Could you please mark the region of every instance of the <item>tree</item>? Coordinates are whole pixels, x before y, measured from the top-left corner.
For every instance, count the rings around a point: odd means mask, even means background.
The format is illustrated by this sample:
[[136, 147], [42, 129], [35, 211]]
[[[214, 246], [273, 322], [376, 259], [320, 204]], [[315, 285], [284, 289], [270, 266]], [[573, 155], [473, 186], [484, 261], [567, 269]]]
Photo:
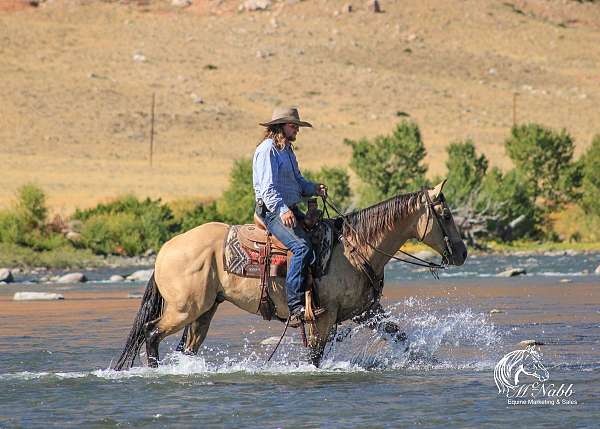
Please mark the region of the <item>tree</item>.
[[488, 161], [484, 154], [477, 156], [473, 142], [470, 140], [463, 142], [452, 143], [447, 148], [448, 158], [446, 162], [447, 171], [447, 183], [444, 189], [444, 193], [448, 200], [458, 206], [466, 204], [472, 195], [477, 192], [486, 173], [488, 166]]
[[[524, 237], [533, 237], [539, 232], [537, 228], [540, 217], [539, 209], [535, 206], [533, 191], [524, 180], [519, 171], [513, 169], [504, 174], [495, 166], [486, 175], [483, 180], [476, 204], [476, 210], [480, 213], [490, 212], [493, 216], [487, 227], [490, 235], [505, 239], [514, 239]], [[523, 219], [520, 223], [507, 231], [508, 226], [517, 219]]]
[[255, 200], [253, 185], [252, 164], [252, 160], [248, 159], [239, 159], [235, 161], [231, 171], [229, 185], [221, 197], [217, 202], [217, 208], [224, 221], [237, 224], [246, 223], [252, 223], [253, 219]]
[[365, 138], [355, 141], [346, 139], [344, 143], [352, 147], [351, 168], [367, 186], [367, 192], [363, 191], [362, 203], [369, 203], [401, 193], [417, 190], [427, 183], [425, 177], [427, 166], [422, 164], [426, 152], [418, 126], [411, 122], [404, 121], [397, 125], [392, 134], [387, 136], [377, 136], [371, 141]]
[[580, 163], [573, 163], [574, 144], [571, 136], [563, 129], [559, 133], [537, 124], [529, 124], [512, 127], [511, 136], [504, 142], [507, 152], [519, 173], [532, 188], [535, 199], [540, 199], [547, 212], [560, 208], [563, 204], [578, 198], [577, 189], [580, 184], [582, 175]]
[[316, 172], [307, 171], [303, 174], [306, 179], [316, 183], [325, 183], [328, 187], [328, 194], [337, 208], [343, 212], [347, 210], [350, 206], [352, 193], [349, 184], [349, 176], [346, 170], [342, 168], [328, 167], [322, 167], [320, 171]]
[[582, 168], [583, 172], [582, 187], [582, 197], [580, 202], [581, 206], [586, 213], [600, 216], [600, 135], [596, 135], [594, 138], [590, 147], [582, 158]]

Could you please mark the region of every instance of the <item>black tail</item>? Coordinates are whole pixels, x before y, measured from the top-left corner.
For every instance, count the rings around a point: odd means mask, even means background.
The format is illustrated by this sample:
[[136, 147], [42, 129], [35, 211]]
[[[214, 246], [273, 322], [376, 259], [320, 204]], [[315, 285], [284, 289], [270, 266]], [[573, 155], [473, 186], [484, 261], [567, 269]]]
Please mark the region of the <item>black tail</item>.
[[134, 321], [123, 351], [117, 362], [113, 368], [118, 371], [123, 369], [124, 365], [128, 369], [132, 367], [135, 359], [141, 347], [145, 340], [144, 330], [144, 326], [147, 322], [155, 320], [161, 316], [164, 302], [163, 298], [158, 290], [153, 274], [148, 282], [141, 304], [140, 308]]

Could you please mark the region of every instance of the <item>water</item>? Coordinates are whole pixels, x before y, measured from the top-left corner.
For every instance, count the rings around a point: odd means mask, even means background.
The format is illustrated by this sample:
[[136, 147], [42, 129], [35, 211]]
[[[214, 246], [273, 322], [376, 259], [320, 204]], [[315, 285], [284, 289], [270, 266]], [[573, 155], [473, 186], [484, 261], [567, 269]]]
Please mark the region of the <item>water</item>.
[[[174, 351], [178, 339], [175, 335], [160, 345], [163, 363], [157, 370], [139, 367], [119, 373], [108, 369], [110, 361], [118, 355], [140, 300], [126, 298], [128, 293], [142, 291], [143, 284], [101, 282], [116, 271], [90, 273], [95, 281], [82, 285], [61, 285], [26, 283], [0, 286], [0, 427], [333, 427], [503, 427], [508, 426], [597, 427], [600, 416], [600, 309], [599, 276], [590, 274], [600, 262], [599, 254], [553, 257], [480, 257], [469, 260], [465, 266], [446, 271], [435, 281], [427, 273], [399, 264], [389, 265], [383, 303], [408, 335], [408, 346], [349, 323], [338, 327], [338, 341], [330, 343], [321, 369], [308, 364], [296, 332], [289, 333], [271, 363], [264, 362], [274, 345], [260, 345], [265, 338], [280, 336], [282, 324], [264, 322], [225, 303], [218, 311], [199, 356], [182, 356]], [[573, 384], [573, 396], [578, 405], [508, 405], [507, 398], [498, 394], [493, 375], [495, 364], [525, 338], [542, 341], [543, 362], [551, 377], [546, 383]], [[66, 300], [50, 302], [11, 302], [14, 291], [62, 292]], [[528, 276], [506, 279], [490, 276], [510, 266], [526, 267]], [[503, 312], [490, 314], [491, 309]]]

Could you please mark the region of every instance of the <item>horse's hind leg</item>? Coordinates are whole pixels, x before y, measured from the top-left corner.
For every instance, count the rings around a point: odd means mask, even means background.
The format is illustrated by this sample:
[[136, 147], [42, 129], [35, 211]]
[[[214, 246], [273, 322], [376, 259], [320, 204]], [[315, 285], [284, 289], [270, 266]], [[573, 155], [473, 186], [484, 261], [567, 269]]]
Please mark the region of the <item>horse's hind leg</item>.
[[173, 306], [167, 305], [164, 314], [159, 318], [149, 322], [144, 325], [144, 329], [148, 366], [155, 368], [158, 366], [159, 358], [159, 345], [161, 340], [170, 335], [178, 331], [197, 317], [195, 314], [178, 310]]
[[218, 300], [210, 309], [186, 327], [186, 331], [178, 348], [178, 350], [183, 352], [184, 354], [195, 355], [207, 336], [211, 321], [220, 303]]

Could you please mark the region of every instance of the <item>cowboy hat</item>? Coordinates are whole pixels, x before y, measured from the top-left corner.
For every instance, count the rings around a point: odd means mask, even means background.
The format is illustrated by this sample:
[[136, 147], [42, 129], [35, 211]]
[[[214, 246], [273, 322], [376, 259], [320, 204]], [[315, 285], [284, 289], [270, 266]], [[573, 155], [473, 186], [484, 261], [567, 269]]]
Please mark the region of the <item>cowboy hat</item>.
[[295, 124], [301, 127], [313, 127], [310, 123], [300, 120], [298, 109], [293, 107], [279, 107], [274, 109], [272, 116], [272, 120], [264, 123], [260, 123], [261, 126], [270, 127], [268, 126], [279, 124], [284, 124], [288, 123]]

